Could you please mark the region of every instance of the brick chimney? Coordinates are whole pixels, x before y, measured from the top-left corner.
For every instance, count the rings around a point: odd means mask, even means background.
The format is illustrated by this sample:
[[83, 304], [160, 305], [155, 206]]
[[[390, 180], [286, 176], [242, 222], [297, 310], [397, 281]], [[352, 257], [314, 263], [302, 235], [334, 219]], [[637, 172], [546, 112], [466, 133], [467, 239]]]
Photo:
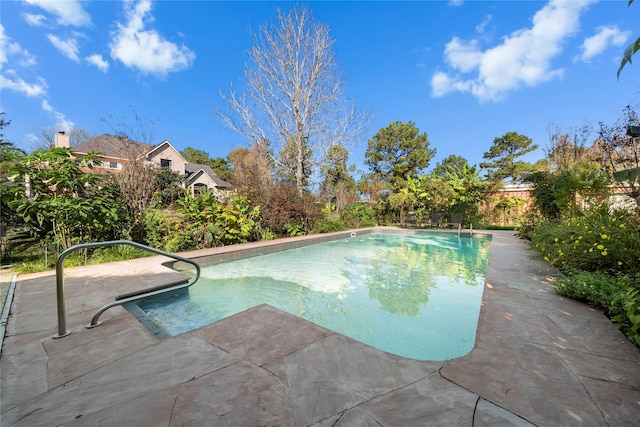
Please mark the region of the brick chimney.
[[63, 147], [67, 148], [70, 147], [70, 140], [69, 135], [68, 135], [63, 131], [59, 131], [55, 136], [55, 148]]

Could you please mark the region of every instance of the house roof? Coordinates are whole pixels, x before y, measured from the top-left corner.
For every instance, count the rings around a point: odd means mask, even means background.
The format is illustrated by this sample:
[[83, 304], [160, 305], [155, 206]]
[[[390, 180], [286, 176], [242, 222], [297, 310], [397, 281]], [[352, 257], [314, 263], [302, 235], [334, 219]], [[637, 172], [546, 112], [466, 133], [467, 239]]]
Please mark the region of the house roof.
[[232, 188], [231, 184], [219, 178], [215, 172], [207, 165], [191, 163], [185, 163], [185, 171], [187, 172], [189, 180], [192, 176], [194, 179], [201, 170], [205, 174], [214, 182], [217, 187], [226, 188]]
[[121, 137], [107, 134], [103, 134], [79, 144], [73, 146], [72, 149], [74, 152], [83, 153], [96, 152], [105, 157], [115, 158], [128, 160], [132, 158], [137, 158], [144, 155], [153, 149], [154, 145], [132, 141], [125, 137]]
[[[166, 140], [157, 145], [147, 144], [130, 140], [125, 137], [121, 137], [107, 134], [103, 134], [72, 147], [73, 152], [85, 154], [91, 152], [95, 152], [105, 157], [127, 160], [144, 156], [165, 145], [169, 146], [177, 152], [170, 143]], [[213, 170], [207, 165], [191, 163], [185, 162], [185, 171], [189, 181], [195, 180], [199, 173], [206, 174], [216, 187], [223, 188], [232, 188], [231, 184], [219, 178]]]

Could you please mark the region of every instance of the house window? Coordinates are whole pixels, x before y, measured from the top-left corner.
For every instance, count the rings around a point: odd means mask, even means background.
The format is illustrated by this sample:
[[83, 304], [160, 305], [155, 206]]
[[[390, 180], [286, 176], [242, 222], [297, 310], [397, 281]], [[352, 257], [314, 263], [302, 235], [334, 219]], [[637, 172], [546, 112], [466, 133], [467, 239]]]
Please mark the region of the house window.
[[172, 161], [169, 159], [160, 159], [160, 166], [163, 168], [171, 168], [172, 166]]
[[110, 161], [109, 164], [109, 168], [113, 169], [117, 169], [118, 167], [118, 163], [114, 161]]

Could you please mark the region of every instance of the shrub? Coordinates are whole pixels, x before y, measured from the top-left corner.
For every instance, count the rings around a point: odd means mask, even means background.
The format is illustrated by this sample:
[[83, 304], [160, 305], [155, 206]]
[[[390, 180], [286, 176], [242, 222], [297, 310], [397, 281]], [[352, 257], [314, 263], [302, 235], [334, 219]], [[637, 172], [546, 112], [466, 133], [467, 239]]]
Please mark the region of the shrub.
[[640, 347], [640, 277], [636, 275], [635, 286], [629, 287], [618, 295], [612, 303], [615, 313], [612, 319], [616, 326], [622, 330], [636, 346]]
[[262, 229], [268, 229], [273, 233], [280, 236], [284, 236], [305, 234], [313, 228], [313, 224], [320, 215], [321, 207], [316, 205], [311, 195], [307, 194], [300, 195], [294, 186], [282, 183], [271, 188], [268, 197], [261, 204], [260, 225]]
[[346, 228], [350, 228], [371, 227], [377, 225], [375, 211], [368, 205], [360, 203], [352, 203], [345, 206], [341, 214], [342, 219], [346, 225]]
[[620, 287], [618, 286], [617, 279], [603, 273], [579, 271], [571, 271], [569, 274], [558, 279], [555, 284], [557, 293], [563, 296], [587, 303], [603, 311], [610, 316], [612, 304], [618, 295]]
[[531, 241], [533, 246], [540, 251], [546, 260], [564, 271], [572, 269], [603, 272], [611, 274], [622, 273], [634, 274], [640, 271], [640, 231], [633, 226], [627, 213], [618, 212], [608, 212], [605, 207], [592, 210], [587, 214], [559, 222], [544, 222], [537, 225], [531, 235]]
[[340, 220], [332, 220], [328, 218], [324, 218], [317, 221], [314, 225], [314, 233], [327, 233], [341, 231], [346, 230], [348, 227], [344, 221]]

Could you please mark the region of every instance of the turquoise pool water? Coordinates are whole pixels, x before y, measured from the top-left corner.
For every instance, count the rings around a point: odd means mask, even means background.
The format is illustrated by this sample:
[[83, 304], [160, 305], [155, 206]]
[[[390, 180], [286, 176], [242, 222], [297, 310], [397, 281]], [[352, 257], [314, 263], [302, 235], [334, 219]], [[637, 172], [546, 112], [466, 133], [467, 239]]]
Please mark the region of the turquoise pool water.
[[452, 234], [427, 232], [414, 234], [367, 234], [203, 267], [201, 279], [186, 292], [175, 293], [139, 302], [138, 306], [158, 325], [173, 336], [216, 321], [260, 304], [265, 303], [382, 350], [405, 357], [423, 360], [447, 360], [467, 354], [474, 345], [489, 252], [490, 236], [459, 237]]

